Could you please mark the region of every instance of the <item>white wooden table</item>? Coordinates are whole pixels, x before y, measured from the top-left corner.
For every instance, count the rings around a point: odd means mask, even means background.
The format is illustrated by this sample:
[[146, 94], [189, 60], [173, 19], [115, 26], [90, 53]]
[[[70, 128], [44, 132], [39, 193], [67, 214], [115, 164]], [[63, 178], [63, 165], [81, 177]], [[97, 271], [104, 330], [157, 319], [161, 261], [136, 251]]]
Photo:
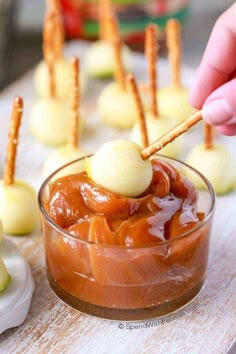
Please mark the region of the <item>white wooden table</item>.
[[[28, 316], [24, 324], [18, 328], [8, 330], [0, 336], [0, 353], [127, 353], [192, 353], [199, 353], [215, 354], [226, 353], [231, 349], [231, 353], [236, 353], [236, 348], [232, 348], [236, 335], [236, 269], [235, 265], [236, 253], [236, 192], [217, 199], [217, 204], [212, 235], [207, 281], [199, 297], [183, 310], [178, 312], [163, 319], [138, 323], [128, 323], [110, 322], [89, 317], [78, 312], [66, 305], [56, 297], [50, 288], [46, 279], [42, 234], [39, 230], [30, 236], [20, 238], [12, 237], [30, 264], [35, 281], [36, 287]], [[23, 126], [21, 132], [20, 143], [17, 166], [17, 177], [26, 179], [38, 188], [42, 181], [41, 172], [42, 164], [50, 149], [41, 146], [31, 138], [28, 132], [28, 125], [29, 107], [34, 99], [32, 80], [32, 72], [29, 73], [0, 94], [0, 166], [3, 166], [5, 156], [6, 142], [12, 100], [14, 95], [22, 95], [25, 100], [25, 110]], [[91, 115], [87, 119], [87, 130], [81, 142], [93, 152], [103, 142], [121, 136], [120, 132], [110, 129], [97, 128], [98, 118], [91, 113], [94, 109], [94, 99], [101, 88], [101, 84], [91, 82], [85, 99], [85, 111]], [[185, 138], [186, 150], [201, 137], [200, 129], [195, 129]], [[134, 58], [136, 71], [139, 77], [145, 77], [145, 64], [143, 58], [138, 55]], [[160, 64], [160, 85], [168, 82], [168, 65], [163, 60]], [[185, 67], [183, 71], [183, 80], [186, 85], [190, 85], [193, 79], [193, 71]], [[79, 54], [83, 50], [83, 46], [78, 47], [73, 42], [67, 49], [69, 54]], [[221, 138], [235, 152], [236, 138]], [[121, 135], [127, 137], [127, 133]]]

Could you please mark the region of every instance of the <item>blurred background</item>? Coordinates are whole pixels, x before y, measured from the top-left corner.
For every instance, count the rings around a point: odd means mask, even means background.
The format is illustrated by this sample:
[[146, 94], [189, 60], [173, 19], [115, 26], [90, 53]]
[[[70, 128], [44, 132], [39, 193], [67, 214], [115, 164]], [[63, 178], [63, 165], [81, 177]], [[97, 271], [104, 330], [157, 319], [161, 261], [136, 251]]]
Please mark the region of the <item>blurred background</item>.
[[[142, 31], [146, 24], [151, 21], [155, 21], [163, 29], [167, 18], [175, 15], [183, 24], [183, 62], [195, 68], [197, 67], [215, 21], [224, 10], [235, 2], [231, 0], [216, 0], [212, 1], [200, 0], [114, 0], [114, 4], [117, 8], [121, 24], [121, 30], [126, 41], [138, 50], [142, 50]], [[45, 8], [45, 0], [0, 0], [0, 89], [2, 89], [15, 80], [40, 60], [42, 56], [41, 43], [42, 26]], [[92, 39], [96, 37], [97, 29], [95, 5], [96, 0], [61, 0], [68, 39], [77, 37]], [[165, 50], [161, 50], [161, 55], [165, 56]]]

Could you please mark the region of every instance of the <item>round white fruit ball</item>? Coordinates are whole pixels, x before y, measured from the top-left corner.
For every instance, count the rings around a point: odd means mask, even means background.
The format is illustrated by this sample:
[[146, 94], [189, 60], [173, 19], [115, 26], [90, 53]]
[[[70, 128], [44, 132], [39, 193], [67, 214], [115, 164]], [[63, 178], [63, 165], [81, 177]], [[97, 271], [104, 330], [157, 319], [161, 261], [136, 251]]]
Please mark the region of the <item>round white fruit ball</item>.
[[[46, 179], [50, 174], [54, 172], [59, 168], [75, 160], [79, 159], [88, 155], [89, 153], [82, 149], [73, 147], [69, 145], [64, 146], [60, 147], [52, 152], [48, 157], [45, 162], [43, 169], [43, 174]], [[79, 173], [85, 170], [84, 163], [84, 159], [79, 161], [68, 166], [61, 171], [56, 174], [56, 178], [71, 174]]]
[[[56, 97], [62, 99], [66, 99], [69, 97], [71, 84], [71, 68], [70, 61], [65, 59], [61, 59], [56, 61], [54, 66], [55, 72], [55, 79]], [[37, 66], [35, 70], [34, 79], [35, 88], [36, 92], [39, 97], [50, 97], [49, 88], [49, 78], [48, 67], [45, 62], [46, 61], [41, 61]], [[82, 95], [85, 91], [87, 85], [85, 73], [80, 69], [80, 90]]]
[[[166, 118], [160, 116], [156, 117], [151, 113], [147, 112], [146, 115], [146, 125], [148, 136], [149, 143], [151, 144], [163, 135], [175, 125], [175, 124]], [[175, 158], [179, 157], [181, 150], [181, 139], [178, 138], [164, 147], [160, 152], [160, 154]], [[140, 128], [138, 123], [135, 124], [131, 132], [130, 140], [142, 146]]]
[[141, 152], [142, 148], [138, 145], [132, 142], [123, 140], [117, 140], [106, 143], [91, 157], [85, 160], [85, 168], [88, 175], [94, 182], [113, 192], [129, 197], [137, 197], [145, 191], [151, 183], [153, 174], [152, 167], [150, 160], [144, 161], [141, 157]]
[[68, 128], [69, 110], [69, 106], [67, 102], [63, 100], [54, 99], [50, 98], [45, 98], [37, 101], [33, 106], [30, 115], [30, 130], [33, 136], [43, 144], [48, 145], [56, 146], [60, 145], [65, 144], [68, 138]]
[[11, 185], [4, 185], [3, 181], [0, 181], [0, 217], [2, 221], [3, 225], [3, 229], [4, 233], [15, 235], [22, 235], [31, 233], [35, 228], [38, 222], [38, 214], [37, 195], [33, 188], [24, 182], [20, 181], [16, 181]]
[[[137, 111], [134, 100], [130, 92], [126, 90], [122, 90], [119, 85], [115, 81], [105, 87], [98, 98], [97, 109], [102, 121], [106, 124], [120, 128], [127, 129], [132, 127], [137, 120]], [[146, 106], [145, 102], [142, 103]]]
[[174, 120], [175, 124], [179, 123], [189, 117], [195, 110], [190, 106], [189, 101], [189, 89], [182, 87], [177, 88], [175, 87], [165, 87], [167, 88], [162, 88], [158, 90], [158, 105], [160, 113], [162, 116], [170, 118]]
[[[99, 40], [92, 43], [87, 50], [84, 57], [85, 69], [89, 76], [96, 78], [106, 78], [114, 76], [115, 67], [115, 63], [114, 50], [112, 44], [108, 41], [103, 40]], [[122, 45], [121, 52], [122, 61], [124, 65], [125, 71], [131, 71], [132, 63], [132, 54], [130, 49], [127, 45]]]
[[[32, 134], [37, 140], [43, 144], [51, 146], [57, 146], [66, 144], [68, 139], [69, 127], [69, 120], [70, 112], [68, 103], [65, 101], [52, 98], [46, 98], [37, 101], [32, 107], [30, 114], [29, 127]], [[80, 118], [80, 125], [79, 129], [81, 133], [83, 126], [83, 122]]]
[[[210, 149], [206, 149], [204, 144], [201, 144], [194, 147], [190, 152], [187, 157], [186, 161], [189, 165], [193, 167], [202, 173], [211, 183], [214, 189], [217, 194], [223, 194], [231, 191], [234, 187], [235, 180], [236, 176], [236, 165], [230, 153], [226, 147], [222, 145], [216, 144]], [[195, 180], [193, 181], [198, 188], [204, 188], [204, 184], [200, 179], [193, 175], [189, 176]]]

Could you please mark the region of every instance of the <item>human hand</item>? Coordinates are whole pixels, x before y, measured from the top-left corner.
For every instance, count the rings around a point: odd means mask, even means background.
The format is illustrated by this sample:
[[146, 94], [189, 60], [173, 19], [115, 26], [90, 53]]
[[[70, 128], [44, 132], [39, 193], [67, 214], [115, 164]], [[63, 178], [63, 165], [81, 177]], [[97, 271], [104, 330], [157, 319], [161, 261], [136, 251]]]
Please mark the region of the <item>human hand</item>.
[[196, 75], [196, 79], [191, 92], [190, 103], [197, 109], [202, 109], [203, 118], [211, 125], [215, 125], [218, 131], [225, 135], [236, 135], [236, 3], [220, 16], [214, 27], [204, 54]]

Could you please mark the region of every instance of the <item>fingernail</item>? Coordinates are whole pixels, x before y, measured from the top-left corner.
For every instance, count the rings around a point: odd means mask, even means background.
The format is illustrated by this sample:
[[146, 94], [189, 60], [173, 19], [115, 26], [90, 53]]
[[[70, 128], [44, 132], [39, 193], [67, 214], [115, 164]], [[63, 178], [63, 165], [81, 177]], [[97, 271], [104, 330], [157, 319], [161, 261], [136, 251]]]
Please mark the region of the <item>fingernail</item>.
[[205, 120], [210, 124], [216, 125], [220, 125], [225, 124], [233, 118], [234, 118], [234, 115], [232, 110], [230, 106], [226, 100], [221, 98], [212, 101], [206, 102], [203, 106], [202, 111], [202, 115]]

